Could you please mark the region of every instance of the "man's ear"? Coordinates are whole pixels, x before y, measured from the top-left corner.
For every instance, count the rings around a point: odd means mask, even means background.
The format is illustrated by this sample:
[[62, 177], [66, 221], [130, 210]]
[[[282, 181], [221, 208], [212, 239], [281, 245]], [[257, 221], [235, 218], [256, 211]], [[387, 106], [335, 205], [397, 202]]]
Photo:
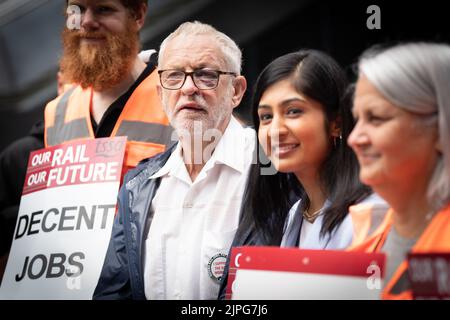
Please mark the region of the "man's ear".
[[158, 96], [161, 102], [162, 102], [162, 88], [160, 84], [157, 84], [156, 87]]
[[244, 95], [247, 88], [247, 82], [244, 76], [238, 76], [233, 79], [233, 88], [234, 92], [233, 93], [232, 102], [233, 108], [237, 107], [240, 103]]
[[140, 30], [141, 30], [144, 25], [148, 7], [146, 3], [141, 3], [140, 7], [139, 8], [135, 14], [135, 20], [139, 31]]

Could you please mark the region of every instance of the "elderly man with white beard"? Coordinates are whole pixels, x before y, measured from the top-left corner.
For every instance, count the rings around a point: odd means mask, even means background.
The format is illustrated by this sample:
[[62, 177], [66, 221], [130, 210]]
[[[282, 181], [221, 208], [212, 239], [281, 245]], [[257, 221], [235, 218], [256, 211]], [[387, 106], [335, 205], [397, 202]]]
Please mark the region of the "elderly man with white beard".
[[240, 207], [255, 145], [255, 133], [251, 128], [244, 129], [232, 115], [233, 109], [239, 105], [247, 86], [245, 78], [241, 74], [241, 50], [229, 37], [208, 25], [197, 22], [188, 22], [183, 24], [163, 41], [159, 53], [158, 72], [161, 80], [157, 90], [167, 115], [179, 138], [178, 143], [165, 153], [149, 159], [128, 174], [119, 195], [119, 211], [116, 217], [108, 250], [101, 275], [94, 294], [94, 299], [216, 299], [220, 282], [228, 252], [238, 225]]

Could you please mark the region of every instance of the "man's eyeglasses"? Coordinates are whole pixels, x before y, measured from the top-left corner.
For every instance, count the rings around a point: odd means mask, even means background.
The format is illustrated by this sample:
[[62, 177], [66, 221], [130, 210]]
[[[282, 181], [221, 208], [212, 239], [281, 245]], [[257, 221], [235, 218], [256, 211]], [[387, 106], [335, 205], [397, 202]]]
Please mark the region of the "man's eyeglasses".
[[186, 80], [187, 76], [190, 76], [194, 83], [197, 88], [201, 90], [210, 90], [215, 89], [218, 85], [219, 79], [221, 75], [230, 75], [237, 76], [237, 74], [233, 72], [227, 72], [215, 70], [201, 69], [195, 70], [191, 72], [187, 72], [179, 70], [173, 69], [167, 70], [159, 70], [160, 82], [162, 87], [169, 90], [177, 90], [181, 88], [184, 84]]

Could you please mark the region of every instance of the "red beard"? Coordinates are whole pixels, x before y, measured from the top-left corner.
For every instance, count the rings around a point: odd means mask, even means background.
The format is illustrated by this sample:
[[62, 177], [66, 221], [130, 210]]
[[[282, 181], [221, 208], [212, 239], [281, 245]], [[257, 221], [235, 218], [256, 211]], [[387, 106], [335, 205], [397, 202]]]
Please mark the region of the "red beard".
[[[101, 91], [109, 89], [117, 85], [129, 74], [140, 48], [138, 32], [131, 18], [127, 23], [125, 31], [119, 34], [114, 34], [98, 32], [84, 32], [77, 30], [64, 29], [62, 36], [64, 53], [60, 63], [60, 67], [63, 72], [65, 82], [78, 84], [84, 89], [91, 87], [97, 91]], [[97, 38], [104, 39], [99, 43], [81, 43], [82, 38]]]

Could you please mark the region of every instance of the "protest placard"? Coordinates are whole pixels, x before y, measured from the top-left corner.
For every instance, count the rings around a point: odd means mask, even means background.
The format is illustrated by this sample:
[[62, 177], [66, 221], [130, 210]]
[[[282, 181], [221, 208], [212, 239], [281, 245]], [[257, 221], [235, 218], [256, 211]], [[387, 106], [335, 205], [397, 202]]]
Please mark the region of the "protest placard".
[[427, 300], [443, 299], [448, 300], [450, 299], [450, 253], [446, 252], [431, 252], [429, 253], [413, 252], [408, 253], [408, 266], [407, 273], [414, 299]]
[[315, 300], [326, 299], [379, 299], [382, 287], [384, 270], [385, 255], [381, 253], [365, 253], [329, 250], [307, 250], [292, 248], [262, 247], [239, 247], [232, 250], [228, 283], [226, 297], [239, 300], [296, 300], [311, 299]]
[[10, 254], [0, 290], [0, 299], [91, 299], [101, 270], [109, 241], [116, 209], [116, 201], [120, 181], [126, 142], [126, 137], [107, 138], [83, 140], [36, 151], [30, 154], [26, 177]]

